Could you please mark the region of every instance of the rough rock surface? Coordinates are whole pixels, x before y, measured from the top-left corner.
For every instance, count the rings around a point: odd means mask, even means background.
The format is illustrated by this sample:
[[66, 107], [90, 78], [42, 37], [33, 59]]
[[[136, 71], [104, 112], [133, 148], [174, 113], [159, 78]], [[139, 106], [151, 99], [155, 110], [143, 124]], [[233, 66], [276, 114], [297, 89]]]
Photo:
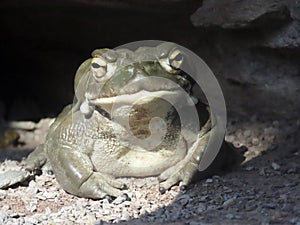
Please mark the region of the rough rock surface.
[[266, 1], [258, 0], [220, 0], [204, 0], [202, 6], [191, 17], [192, 21], [195, 26], [220, 26], [225, 29], [232, 28], [241, 28], [252, 25], [253, 23], [264, 20], [269, 20], [277, 22], [281, 20], [286, 20], [288, 17], [288, 13], [284, 4], [284, 1], [280, 0], [264, 0]]
[[[202, 6], [191, 16], [192, 23], [201, 30], [201, 38], [198, 40], [206, 40], [205, 45], [199, 44], [198, 51], [202, 50], [202, 54], [213, 70], [219, 79], [223, 88], [228, 105], [229, 111], [246, 116], [248, 114], [256, 113], [262, 116], [283, 116], [288, 117], [297, 116], [300, 107], [296, 97], [299, 90], [300, 78], [299, 49], [300, 39], [299, 26], [299, 1], [280, 1], [276, 0], [258, 1], [260, 0], [250, 1], [245, 0], [241, 1], [232, 0], [214, 1], [204, 1]], [[206, 45], [211, 51], [204, 51]]]

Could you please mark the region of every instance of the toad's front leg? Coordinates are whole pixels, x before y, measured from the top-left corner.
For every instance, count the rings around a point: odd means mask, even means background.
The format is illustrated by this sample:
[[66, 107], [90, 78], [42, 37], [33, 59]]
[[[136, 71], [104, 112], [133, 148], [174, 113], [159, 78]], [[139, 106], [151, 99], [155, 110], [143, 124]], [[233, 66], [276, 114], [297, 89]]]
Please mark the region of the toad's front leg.
[[55, 154], [52, 152], [51, 156], [49, 156], [52, 167], [56, 177], [59, 183], [63, 188], [63, 189], [72, 194], [82, 197], [86, 197], [95, 199], [99, 199], [104, 197], [108, 195], [116, 197], [122, 195], [122, 191], [120, 189], [124, 188], [123, 184], [110, 175], [99, 172], [95, 172], [93, 168], [93, 164], [87, 155], [79, 151], [74, 150], [66, 146], [61, 146], [55, 150]]
[[161, 193], [180, 182], [181, 182], [181, 188], [185, 190], [185, 186], [189, 184], [195, 174], [198, 170], [199, 163], [202, 156], [206, 148], [212, 131], [211, 127], [211, 123], [210, 119], [209, 119], [199, 133], [197, 139], [193, 145], [189, 149], [187, 154], [184, 159], [183, 159], [173, 166], [164, 171], [158, 178], [161, 183], [159, 189]]

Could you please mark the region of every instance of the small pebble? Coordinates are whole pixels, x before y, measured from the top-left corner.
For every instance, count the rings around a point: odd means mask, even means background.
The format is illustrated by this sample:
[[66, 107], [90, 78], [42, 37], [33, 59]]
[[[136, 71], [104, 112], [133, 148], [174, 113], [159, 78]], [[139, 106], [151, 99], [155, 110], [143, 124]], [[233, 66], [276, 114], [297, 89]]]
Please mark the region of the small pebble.
[[253, 203], [254, 202], [250, 202], [245, 205], [245, 210], [249, 212], [250, 211], [252, 211], [256, 209], [257, 208], [257, 204]]
[[171, 190], [170, 189], [169, 194], [172, 195], [174, 197], [176, 197], [179, 193], [175, 191]]
[[6, 211], [10, 209], [10, 206], [8, 205], [4, 205], [1, 209], [4, 211]]
[[245, 130], [243, 133], [244, 136], [247, 137], [251, 136], [251, 131], [249, 130]]
[[253, 146], [254, 144], [255, 146], [259, 144], [259, 139], [255, 137], [254, 137], [251, 142], [252, 142]]
[[248, 166], [244, 169], [247, 171], [251, 171], [255, 168], [252, 166]]
[[274, 162], [273, 161], [271, 165], [274, 170], [279, 170], [280, 169], [280, 165]]
[[289, 223], [290, 221], [290, 223], [298, 225], [299, 224], [300, 225], [300, 218], [299, 217], [295, 217], [291, 219], [290, 219]]
[[213, 179], [209, 178], [207, 180], [206, 178], [206, 183], [213, 183]]
[[235, 215], [231, 213], [227, 214], [226, 213], [226, 218], [231, 220], [232, 219], [236, 218], [235, 217]]
[[224, 201], [223, 205], [226, 206], [227, 206], [231, 205], [235, 202], [236, 198], [233, 198], [229, 199], [225, 201]]
[[235, 139], [235, 136], [231, 135], [229, 135], [225, 137], [225, 140], [232, 143]]
[[26, 217], [24, 218], [25, 222], [25, 223], [30, 224], [38, 224], [38, 220], [34, 218], [30, 217]]
[[45, 210], [45, 212], [44, 212], [46, 215], [51, 214], [51, 209], [48, 207], [46, 207]]
[[260, 168], [259, 171], [259, 175], [261, 176], [265, 176], [266, 175], [265, 170], [265, 168]]
[[274, 209], [278, 206], [274, 203], [267, 203], [269, 204], [265, 204], [263, 207], [270, 209]]
[[290, 174], [295, 174], [297, 172], [296, 168], [291, 168], [287, 170], [287, 173]]

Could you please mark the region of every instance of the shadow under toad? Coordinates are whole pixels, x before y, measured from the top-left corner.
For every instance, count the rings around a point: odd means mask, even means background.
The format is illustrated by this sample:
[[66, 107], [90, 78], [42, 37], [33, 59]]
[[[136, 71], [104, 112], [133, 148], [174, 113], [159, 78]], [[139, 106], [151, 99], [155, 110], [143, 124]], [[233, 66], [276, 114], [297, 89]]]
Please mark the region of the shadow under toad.
[[[130, 225], [145, 224], [218, 224], [239, 224], [246, 219], [248, 224], [256, 224], [262, 221], [272, 221], [274, 215], [279, 214], [285, 216], [279, 216], [279, 222], [284, 222], [288, 218], [293, 218], [299, 212], [300, 206], [299, 200], [300, 196], [299, 179], [300, 163], [299, 141], [297, 137], [299, 133], [296, 126], [292, 128], [287, 125], [288, 133], [281, 134], [279, 142], [263, 152], [257, 157], [239, 166], [216, 173], [200, 173], [195, 181], [186, 192], [178, 195], [172, 204], [158, 209], [156, 211], [142, 215], [138, 218], [128, 221], [120, 222], [116, 224], [126, 224]], [[217, 156], [217, 160], [222, 160], [224, 152]], [[110, 224], [109, 222], [99, 221], [94, 224]]]

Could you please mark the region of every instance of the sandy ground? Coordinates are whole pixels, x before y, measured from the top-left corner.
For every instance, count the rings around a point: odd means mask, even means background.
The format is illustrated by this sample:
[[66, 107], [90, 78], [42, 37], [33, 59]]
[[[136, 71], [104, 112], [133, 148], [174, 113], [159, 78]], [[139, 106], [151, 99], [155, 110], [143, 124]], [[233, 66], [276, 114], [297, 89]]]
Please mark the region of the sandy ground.
[[[191, 185], [186, 192], [182, 194], [176, 186], [162, 196], [158, 191], [158, 186], [155, 178], [139, 179], [122, 179], [129, 185], [128, 194], [132, 200], [128, 201], [120, 197], [110, 202], [106, 199], [102, 200], [95, 200], [79, 198], [68, 194], [59, 186], [54, 177], [45, 172], [26, 186], [19, 186], [5, 190], [0, 190], [0, 224], [107, 224], [111, 223], [130, 224], [173, 224], [177, 225], [218, 224], [293, 224], [300, 225], [300, 179], [299, 120], [262, 121], [255, 117], [246, 122], [236, 119], [231, 119], [228, 124], [228, 132], [226, 139], [237, 146], [244, 145], [249, 148], [245, 154], [246, 160], [239, 168], [220, 176], [214, 176]], [[0, 149], [0, 173], [12, 169], [20, 170], [24, 168], [24, 158], [38, 143], [42, 142], [51, 120], [43, 120], [33, 130], [19, 131], [20, 135], [19, 144]]]

